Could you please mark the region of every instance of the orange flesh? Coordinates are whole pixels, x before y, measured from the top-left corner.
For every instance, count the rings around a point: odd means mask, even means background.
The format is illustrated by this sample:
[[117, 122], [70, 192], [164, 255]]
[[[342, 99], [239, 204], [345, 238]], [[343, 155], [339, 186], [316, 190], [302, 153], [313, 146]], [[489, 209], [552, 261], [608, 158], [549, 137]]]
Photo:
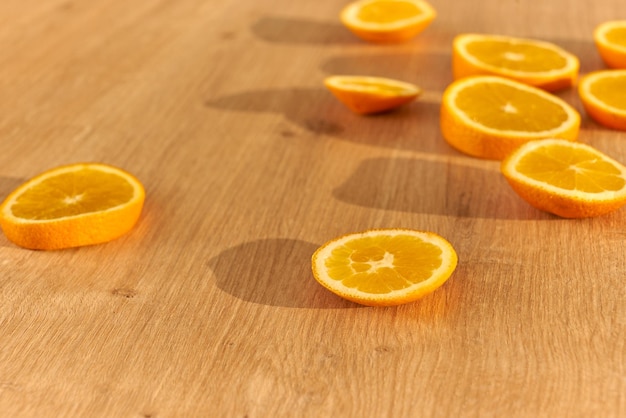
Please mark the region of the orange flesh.
[[390, 2], [378, 2], [374, 4], [365, 5], [359, 10], [358, 17], [361, 21], [371, 23], [389, 23], [414, 17], [422, 13], [420, 9], [414, 4], [402, 2], [388, 1]]
[[615, 28], [607, 32], [605, 35], [606, 38], [610, 43], [618, 45], [626, 48], [626, 27], [624, 28]]
[[626, 77], [602, 77], [604, 78], [599, 78], [591, 84], [590, 89], [592, 95], [608, 105], [619, 109], [626, 110]]
[[599, 193], [607, 191], [617, 191], [623, 189], [625, 182], [620, 171], [610, 163], [599, 159], [597, 155], [582, 149], [573, 150], [566, 147], [552, 146], [548, 148], [540, 148], [520, 160], [516, 167], [517, 171], [535, 180], [547, 183], [566, 190], [577, 190], [589, 193]]
[[68, 172], [47, 179], [41, 183], [32, 187], [20, 196], [10, 208], [14, 216], [25, 219], [38, 220], [49, 220], [105, 210], [128, 202], [132, 199], [134, 191], [131, 185], [117, 175], [94, 170], [85, 176], [85, 170], [73, 172]]
[[558, 128], [568, 119], [568, 115], [560, 105], [532, 93], [502, 84], [491, 85], [483, 83], [467, 87], [458, 93], [455, 101], [458, 108], [474, 121], [492, 129], [528, 132], [540, 132]]
[[355, 87], [358, 89], [364, 89], [374, 90], [383, 94], [388, 94], [394, 95], [406, 93], [406, 89], [396, 86], [388, 85], [377, 83], [366, 82], [352, 81], [341, 83], [347, 88]]
[[442, 264], [441, 250], [434, 245], [408, 235], [399, 235], [391, 237], [365, 237], [348, 242], [343, 246], [335, 249], [325, 263], [330, 277], [335, 280], [340, 281], [347, 287], [354, 288], [366, 293], [377, 294], [384, 294], [395, 290], [402, 289], [430, 278], [433, 271]]
[[476, 57], [481, 61], [489, 65], [510, 70], [530, 72], [540, 72], [551, 71], [565, 67], [567, 63], [566, 59], [554, 51], [534, 45], [523, 43], [513, 42], [502, 40], [490, 40], [485, 42], [479, 41], [474, 41], [467, 44], [466, 48], [469, 54]]

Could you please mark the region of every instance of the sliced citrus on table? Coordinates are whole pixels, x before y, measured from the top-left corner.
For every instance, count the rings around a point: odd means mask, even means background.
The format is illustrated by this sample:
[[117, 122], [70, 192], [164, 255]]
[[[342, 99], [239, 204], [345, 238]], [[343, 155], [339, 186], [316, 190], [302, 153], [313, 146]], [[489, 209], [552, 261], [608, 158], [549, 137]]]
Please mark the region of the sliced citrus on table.
[[119, 237], [129, 231], [135, 224], [140, 216], [145, 196], [143, 185], [132, 175], [116, 167], [97, 163], [82, 163], [58, 167], [42, 173], [27, 181], [11, 193], [0, 206], [0, 225], [9, 240], [20, 246], [31, 249], [51, 250], [103, 243]]
[[626, 20], [620, 20], [618, 21], [607, 21], [597, 26], [593, 34], [594, 41], [600, 55], [603, 60], [608, 67], [619, 69], [626, 69]]
[[390, 110], [412, 101], [420, 95], [422, 91], [420, 88], [412, 84], [392, 79], [379, 77], [357, 76], [333, 76], [325, 78], [324, 82], [325, 86], [332, 92], [335, 97], [356, 113], [361, 114], [369, 114], [378, 113]]
[[440, 122], [443, 137], [452, 146], [460, 151], [472, 156], [489, 159], [502, 159], [509, 153], [524, 143], [531, 140], [552, 137], [576, 140], [580, 125], [580, 115], [574, 108], [561, 99], [538, 88], [498, 76], [472, 76], [455, 81], [446, 88], [442, 99]]
[[578, 218], [598, 216], [611, 212], [626, 204], [626, 167], [589, 145], [560, 139], [543, 139], [526, 143], [502, 161], [501, 171], [515, 192], [534, 207], [565, 218]]
[[374, 229], [341, 236], [321, 246], [312, 256], [312, 268], [315, 279], [330, 291], [350, 301], [371, 306], [392, 306], [414, 301], [436, 290], [450, 277], [457, 265], [457, 254], [449, 242], [435, 233], [405, 229]]
[[603, 125], [615, 129], [626, 130], [626, 70], [604, 70], [590, 73], [585, 76], [581, 81], [578, 88], [581, 101], [586, 111], [594, 120]]
[[365, 40], [376, 42], [400, 42], [410, 40], [425, 29], [433, 20], [436, 16], [436, 12], [430, 4], [423, 0], [360, 0], [347, 5], [341, 12], [340, 16], [341, 22], [356, 35]]
[[476, 75], [497, 75], [505, 77], [550, 91], [554, 91], [572, 86], [576, 81], [580, 65], [577, 57], [558, 46], [548, 42], [536, 40], [496, 35], [482, 34], [461, 34], [454, 38], [452, 60], [453, 72], [455, 79]]

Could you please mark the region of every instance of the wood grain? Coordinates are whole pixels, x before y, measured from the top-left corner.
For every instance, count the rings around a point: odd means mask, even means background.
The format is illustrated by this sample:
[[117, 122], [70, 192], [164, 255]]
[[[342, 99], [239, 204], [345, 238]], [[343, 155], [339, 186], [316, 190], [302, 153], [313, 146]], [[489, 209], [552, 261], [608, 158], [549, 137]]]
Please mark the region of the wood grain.
[[[440, 15], [415, 41], [398, 45], [369, 45], [355, 38], [337, 20], [343, 2], [245, 0], [237, 2], [202, 0], [3, 0], [0, 4], [0, 196], [5, 196], [22, 181], [48, 168], [77, 161], [99, 161], [119, 166], [135, 174], [147, 188], [147, 203], [140, 222], [130, 234], [109, 244], [55, 252], [35, 252], [18, 248], [0, 235], [0, 416], [11, 417], [357, 417], [618, 417], [626, 415], [626, 259], [624, 255], [626, 211], [590, 220], [562, 220], [531, 208], [510, 190], [494, 162], [478, 160], [456, 152], [442, 140], [438, 124], [440, 96], [451, 79], [450, 44], [457, 32], [489, 32], [555, 41], [581, 58], [582, 72], [603, 68], [590, 36], [596, 24], [623, 16], [623, 0], [533, 2], [493, 0], [477, 2], [431, 1]], [[313, 281], [309, 257], [318, 246], [338, 235], [374, 227], [406, 227], [439, 232], [456, 247], [460, 259], [457, 271], [442, 289], [417, 303], [386, 309], [360, 307], [337, 298]], [[369, 118], [351, 114], [324, 89], [322, 79], [329, 74], [381, 75], [419, 84], [426, 92], [418, 101], [395, 112]], [[584, 115], [580, 139], [626, 162], [626, 134], [602, 128], [586, 117], [574, 89], [558, 93]]]

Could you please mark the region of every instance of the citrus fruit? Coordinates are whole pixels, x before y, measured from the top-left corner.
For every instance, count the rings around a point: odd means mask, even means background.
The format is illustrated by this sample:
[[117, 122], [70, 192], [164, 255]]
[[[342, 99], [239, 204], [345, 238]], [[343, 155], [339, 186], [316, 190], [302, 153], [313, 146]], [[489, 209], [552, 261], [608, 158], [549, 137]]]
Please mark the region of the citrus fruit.
[[411, 302], [432, 292], [438, 288], [451, 276], [457, 265], [457, 254], [449, 242], [437, 234], [409, 229], [374, 229], [345, 235], [332, 240], [320, 247], [312, 256], [312, 268], [315, 279], [330, 291], [348, 300], [365, 305], [374, 306], [391, 306]]
[[453, 73], [455, 79], [475, 75], [497, 75], [505, 77], [550, 91], [554, 91], [572, 86], [576, 81], [580, 65], [577, 57], [554, 44], [542, 41], [497, 35], [479, 34], [461, 34], [454, 38], [452, 59]]
[[420, 88], [412, 84], [387, 78], [378, 77], [356, 76], [332, 76], [325, 79], [324, 83], [333, 95], [353, 111], [360, 114], [369, 114], [383, 112], [398, 107], [415, 99], [421, 92]]
[[578, 218], [598, 216], [611, 212], [626, 204], [626, 167], [592, 147], [581, 143], [558, 139], [545, 139], [528, 142], [504, 159], [501, 165], [501, 171], [515, 192], [534, 207], [565, 218]]
[[580, 125], [580, 116], [574, 108], [561, 99], [538, 88], [498, 76], [473, 76], [457, 80], [447, 87], [443, 94], [440, 117], [440, 123], [443, 136], [449, 144], [460, 151], [472, 156], [489, 159], [501, 159], [520, 145], [530, 140], [553, 137], [576, 140]]
[[578, 87], [579, 94], [582, 104], [586, 111], [594, 120], [603, 125], [615, 129], [626, 130], [626, 70], [604, 70], [590, 73], [583, 77]]
[[603, 60], [608, 67], [619, 69], [626, 69], [626, 20], [612, 21], [605, 22], [597, 26], [593, 34], [594, 41], [600, 55]]
[[102, 243], [117, 238], [130, 230], [139, 218], [143, 205], [145, 194], [142, 184], [130, 174], [120, 169], [108, 165], [96, 163], [80, 163], [55, 168], [42, 173], [27, 181], [12, 192], [0, 206], [0, 225], [9, 240], [20, 246], [31, 249], [51, 250]]
[[424, 30], [433, 20], [436, 16], [436, 11], [425, 0], [359, 0], [348, 5], [341, 11], [340, 18], [342, 23], [356, 35], [365, 40], [375, 42], [400, 42], [409, 40]]

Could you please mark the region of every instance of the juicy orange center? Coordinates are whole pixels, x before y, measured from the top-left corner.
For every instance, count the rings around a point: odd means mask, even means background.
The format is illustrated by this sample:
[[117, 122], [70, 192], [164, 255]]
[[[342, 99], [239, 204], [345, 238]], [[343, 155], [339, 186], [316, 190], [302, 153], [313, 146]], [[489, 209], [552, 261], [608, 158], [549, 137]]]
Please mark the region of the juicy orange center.
[[558, 53], [553, 50], [534, 44], [521, 42], [513, 42], [505, 40], [490, 40], [486, 41], [476, 41], [466, 44], [467, 52], [486, 64], [500, 68], [518, 71], [533, 72], [544, 72], [564, 68], [567, 64], [566, 59]]
[[566, 111], [558, 104], [534, 93], [503, 84], [497, 83], [480, 83], [466, 87], [458, 92], [455, 102], [457, 107], [463, 111], [468, 117], [476, 122], [493, 129], [526, 132], [540, 132], [555, 129], [561, 126], [569, 117]]
[[48, 220], [100, 211], [108, 209], [129, 202], [133, 197], [134, 189], [126, 180], [114, 174], [92, 170], [82, 170], [78, 171], [63, 173], [47, 179], [31, 187], [18, 197], [11, 208], [14, 216], [25, 219], [38, 220]]
[[366, 293], [377, 294], [382, 294], [405, 288], [428, 279], [432, 274], [442, 263], [442, 252], [440, 248], [419, 238], [407, 235], [387, 236], [367, 237], [355, 239], [335, 249], [325, 262], [329, 277], [334, 280], [340, 281], [343, 285]]
[[607, 77], [599, 78], [591, 84], [590, 89], [592, 95], [608, 105], [619, 109], [626, 110], [626, 76], [618, 77], [613, 77], [609, 76]]
[[612, 29], [605, 34], [606, 39], [611, 43], [624, 47], [626, 47], [626, 27], [618, 27]]
[[361, 21], [371, 23], [379, 23], [384, 24], [412, 18], [422, 13], [421, 9], [416, 5], [412, 3], [399, 1], [379, 1], [374, 3], [365, 5], [358, 11], [358, 17]]
[[553, 145], [553, 146], [540, 148], [520, 159], [516, 167], [517, 171], [535, 180], [566, 190], [576, 190], [588, 193], [599, 193], [607, 191], [617, 191], [623, 189], [626, 183], [619, 169], [609, 162], [601, 158], [597, 155], [584, 149]]

